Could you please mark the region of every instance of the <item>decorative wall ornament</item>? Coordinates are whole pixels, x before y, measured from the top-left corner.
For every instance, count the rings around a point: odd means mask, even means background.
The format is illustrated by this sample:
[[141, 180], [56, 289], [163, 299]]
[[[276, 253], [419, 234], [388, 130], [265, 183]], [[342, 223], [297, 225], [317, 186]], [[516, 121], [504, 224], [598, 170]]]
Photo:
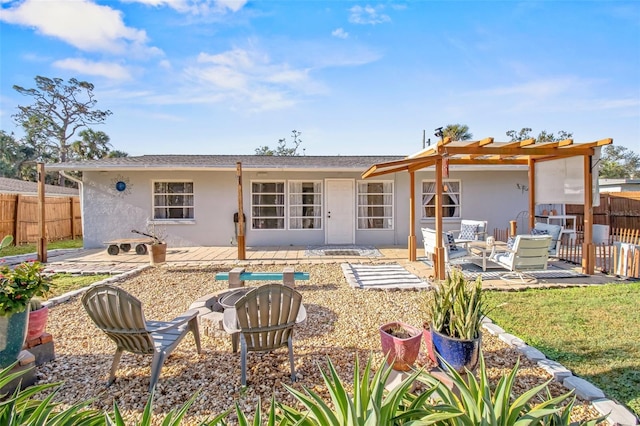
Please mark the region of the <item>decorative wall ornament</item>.
[[129, 178], [121, 175], [119, 175], [111, 179], [111, 185], [113, 189], [115, 194], [121, 196], [130, 195], [133, 185], [129, 183]]
[[521, 183], [516, 183], [517, 190], [518, 189], [520, 189], [522, 193], [529, 190], [528, 185], [520, 184]]

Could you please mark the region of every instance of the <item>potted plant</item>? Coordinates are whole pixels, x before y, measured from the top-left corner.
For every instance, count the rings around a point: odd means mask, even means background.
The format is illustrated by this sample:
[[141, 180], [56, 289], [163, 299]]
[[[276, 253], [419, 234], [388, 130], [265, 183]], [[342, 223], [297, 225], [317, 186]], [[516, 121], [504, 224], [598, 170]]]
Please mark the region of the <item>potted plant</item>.
[[[431, 319], [431, 335], [434, 351], [458, 372], [464, 373], [466, 369], [472, 371], [477, 367], [480, 352], [481, 340], [481, 323], [483, 316], [482, 283], [480, 276], [474, 281], [468, 281], [460, 270], [452, 269], [445, 280], [435, 284], [432, 296], [428, 301], [428, 308]], [[442, 369], [447, 367], [439, 360], [439, 364]]]
[[422, 335], [421, 330], [410, 325], [397, 321], [382, 325], [379, 330], [381, 339], [382, 350], [386, 357], [387, 362], [394, 370], [401, 371], [409, 371], [417, 358], [419, 353]]
[[6, 265], [0, 266], [0, 367], [4, 368], [15, 362], [24, 344], [27, 330], [29, 301], [35, 296], [42, 296], [48, 291], [51, 282], [50, 278], [43, 274], [44, 267], [37, 261], [29, 261], [17, 265], [13, 269]]
[[151, 265], [156, 265], [164, 263], [166, 260], [166, 252], [167, 248], [166, 237], [166, 233], [164, 229], [158, 226], [154, 223], [148, 223], [147, 228], [148, 233], [147, 236], [151, 237], [153, 241], [149, 245], [149, 251], [150, 261]]
[[43, 305], [41, 300], [36, 297], [30, 299], [28, 321], [28, 327], [26, 339], [28, 341], [38, 338], [42, 335], [45, 329], [49, 311], [48, 307]]

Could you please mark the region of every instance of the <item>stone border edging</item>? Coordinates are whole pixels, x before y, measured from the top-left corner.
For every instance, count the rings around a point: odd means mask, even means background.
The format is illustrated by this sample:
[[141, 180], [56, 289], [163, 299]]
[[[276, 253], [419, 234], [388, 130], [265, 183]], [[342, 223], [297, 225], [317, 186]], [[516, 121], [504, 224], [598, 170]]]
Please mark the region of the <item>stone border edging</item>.
[[548, 359], [542, 352], [535, 348], [527, 345], [523, 340], [507, 332], [496, 324], [488, 317], [484, 317], [482, 323], [483, 328], [503, 341], [533, 362], [553, 376], [554, 381], [560, 382], [567, 389], [574, 390], [576, 395], [588, 401], [601, 415], [608, 415], [606, 420], [608, 424], [615, 426], [633, 426], [638, 425], [638, 420], [632, 412], [622, 405], [607, 398], [602, 390], [586, 380], [576, 376], [568, 369], [556, 361]]

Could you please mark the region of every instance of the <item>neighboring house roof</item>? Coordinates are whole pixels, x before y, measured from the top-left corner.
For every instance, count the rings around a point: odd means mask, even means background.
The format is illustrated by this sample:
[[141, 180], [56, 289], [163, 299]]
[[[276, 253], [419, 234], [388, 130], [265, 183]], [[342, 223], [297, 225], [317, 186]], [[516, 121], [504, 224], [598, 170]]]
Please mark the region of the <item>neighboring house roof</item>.
[[[292, 156], [239, 155], [142, 155], [144, 156], [110, 158], [60, 163], [45, 164], [46, 169], [52, 171], [122, 171], [143, 170], [147, 171], [162, 170], [235, 170], [237, 162], [242, 162], [242, 170], [281, 171], [339, 171], [362, 172], [374, 164], [396, 161], [405, 159], [405, 156], [391, 155], [365, 156]], [[471, 169], [471, 167], [458, 166], [457, 169]], [[484, 170], [491, 169], [485, 166]], [[512, 169], [521, 169], [517, 166]]]
[[[38, 191], [38, 183], [34, 182], [8, 178], [0, 177], [0, 193], [12, 193], [26, 195], [37, 195]], [[62, 187], [54, 185], [45, 184], [45, 194], [51, 196], [79, 196], [79, 191], [75, 188]]]

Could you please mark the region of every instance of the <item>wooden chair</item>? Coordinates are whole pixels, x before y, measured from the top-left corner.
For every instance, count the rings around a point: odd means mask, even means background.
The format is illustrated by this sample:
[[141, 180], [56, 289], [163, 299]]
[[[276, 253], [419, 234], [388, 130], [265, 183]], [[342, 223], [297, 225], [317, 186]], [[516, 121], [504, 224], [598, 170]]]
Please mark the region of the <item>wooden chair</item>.
[[[306, 319], [306, 311], [302, 305], [302, 295], [290, 287], [275, 283], [271, 283], [256, 288], [250, 291], [236, 302], [235, 308], [225, 309], [223, 316], [223, 327], [227, 333], [240, 335], [241, 351], [241, 385], [246, 387], [246, 359], [248, 351], [270, 351], [284, 346], [288, 346], [291, 375], [292, 381], [296, 381], [292, 340], [294, 325], [300, 323]], [[237, 351], [237, 339], [233, 339], [233, 352]]]
[[546, 270], [549, 254], [549, 246], [553, 237], [547, 235], [518, 235], [515, 238], [512, 248], [497, 252], [490, 259], [511, 272], [501, 274], [500, 278], [505, 281], [526, 283], [525, 282], [533, 283], [537, 282], [537, 278], [525, 272], [529, 271]]
[[200, 340], [197, 315], [197, 311], [189, 311], [169, 322], [155, 321], [147, 321], [144, 316], [141, 301], [119, 287], [112, 285], [102, 284], [91, 287], [82, 297], [82, 302], [86, 311], [97, 327], [107, 334], [109, 338], [115, 342], [117, 346], [110, 373], [108, 384], [112, 384], [115, 380], [115, 374], [123, 351], [139, 354], [153, 354], [149, 390], [153, 390], [158, 380], [163, 363], [168, 356], [190, 330], [193, 333], [198, 353], [201, 352]]

